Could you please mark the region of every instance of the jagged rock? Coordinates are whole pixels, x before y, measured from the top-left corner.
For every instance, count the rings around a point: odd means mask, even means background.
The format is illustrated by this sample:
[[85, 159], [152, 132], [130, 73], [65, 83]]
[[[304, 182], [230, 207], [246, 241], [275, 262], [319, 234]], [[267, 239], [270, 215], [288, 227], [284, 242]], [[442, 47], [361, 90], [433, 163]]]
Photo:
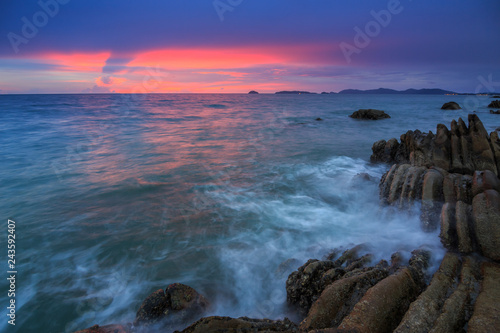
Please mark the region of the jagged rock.
[[498, 100], [494, 100], [496, 101], [492, 101], [488, 106], [488, 107], [493, 108], [500, 108], [500, 101]]
[[455, 203], [458, 201], [462, 201], [468, 204], [472, 204], [472, 199], [473, 197], [471, 191], [472, 177], [468, 175], [464, 175], [453, 173], [445, 176], [443, 183], [444, 202]]
[[103, 326], [95, 325], [89, 328], [75, 332], [73, 333], [131, 333], [132, 331], [129, 325], [117, 325], [111, 324], [113, 325], [107, 325]]
[[461, 264], [459, 257], [455, 254], [447, 253], [443, 259], [437, 272], [434, 274], [429, 286], [410, 306], [399, 325], [394, 332], [397, 333], [426, 333], [432, 328], [434, 321], [438, 318], [447, 295], [453, 287], [455, 279], [460, 269]]
[[472, 205], [472, 213], [474, 221], [474, 230], [478, 244], [483, 255], [493, 260], [500, 261], [500, 196], [498, 192], [494, 190], [487, 190], [475, 196]]
[[302, 331], [308, 331], [312, 329], [319, 329], [332, 327], [336, 327], [351, 310], [368, 289], [386, 277], [388, 273], [386, 269], [381, 269], [375, 268], [348, 278], [344, 278], [336, 281], [326, 288], [316, 302], [312, 306], [306, 319], [303, 320], [299, 327]]
[[442, 308], [441, 313], [434, 323], [433, 328], [428, 332], [433, 333], [438, 333], [447, 332], [452, 333], [462, 331], [469, 318], [467, 312], [471, 302], [471, 293], [473, 293], [477, 282], [476, 278], [477, 272], [477, 262], [471, 257], [466, 257], [464, 261], [460, 276], [460, 284], [445, 302]]
[[383, 111], [379, 110], [371, 109], [361, 109], [357, 111], [356, 111], [348, 117], [358, 119], [377, 120], [381, 119], [390, 118], [390, 116]]
[[161, 288], [154, 292], [145, 299], [138, 310], [134, 324], [135, 326], [150, 325], [162, 321], [166, 325], [175, 325], [185, 323], [193, 320], [202, 315], [209, 308], [209, 302], [192, 288], [186, 285], [175, 283], [168, 286], [164, 292]]
[[245, 317], [236, 318], [213, 316], [209, 317], [203, 318], [194, 323], [182, 331], [180, 333], [205, 333], [209, 332], [228, 333], [251, 332], [297, 332], [297, 326], [287, 318], [277, 321], [266, 319], [253, 319]]
[[457, 110], [461, 109], [461, 108], [458, 103], [451, 101], [453, 102], [448, 102], [444, 104], [443, 105], [441, 108], [443, 110]]
[[[330, 260], [321, 261], [314, 259], [309, 260], [296, 271], [290, 274], [286, 282], [287, 302], [298, 307], [299, 311], [305, 316], [312, 305], [326, 287], [338, 279], [351, 272], [355, 273], [371, 261], [372, 256], [368, 255], [360, 257], [361, 253], [368, 250], [367, 245], [361, 244], [349, 249], [345, 250], [339, 258], [334, 261], [331, 260], [337, 255], [329, 255]], [[335, 250], [334, 253], [339, 253]]]
[[500, 301], [500, 286], [498, 282], [500, 279], [500, 265], [493, 263], [483, 263], [481, 269], [483, 277], [480, 293], [474, 305], [473, 315], [468, 323], [468, 333], [498, 332], [500, 327]]
[[426, 267], [430, 254], [424, 251], [413, 251], [414, 254], [410, 260], [410, 266], [404, 268], [384, 279], [368, 290], [358, 303], [354, 307], [352, 311], [344, 318], [338, 328], [345, 330], [350, 330], [362, 333], [366, 333], [389, 332], [395, 329], [411, 303], [420, 293], [424, 285], [424, 274], [422, 270]]
[[500, 141], [496, 132], [492, 133], [490, 138], [476, 114], [468, 115], [469, 127], [467, 127], [461, 118], [451, 123], [451, 131], [441, 124], [437, 126], [436, 136], [432, 132], [424, 133], [417, 131], [409, 131], [401, 136], [399, 144], [393, 141], [389, 144], [383, 140], [375, 143], [372, 148], [373, 153], [370, 159], [374, 162], [409, 164], [413, 166], [438, 167], [450, 172], [456, 172], [464, 174], [471, 174], [476, 170], [489, 170], [497, 175], [499, 171], [497, 165], [500, 160]]
[[322, 280], [323, 275], [328, 271], [336, 267], [333, 261], [321, 261], [313, 259], [308, 261], [296, 271], [289, 276], [286, 282], [287, 299], [288, 303], [298, 306], [302, 313], [306, 313], [312, 304], [323, 290], [325, 287]]

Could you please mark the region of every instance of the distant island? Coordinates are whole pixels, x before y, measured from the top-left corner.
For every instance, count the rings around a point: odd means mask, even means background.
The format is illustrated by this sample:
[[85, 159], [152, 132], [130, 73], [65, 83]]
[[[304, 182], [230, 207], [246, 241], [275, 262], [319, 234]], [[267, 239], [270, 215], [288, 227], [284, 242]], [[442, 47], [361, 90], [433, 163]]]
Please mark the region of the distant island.
[[248, 93], [249, 94], [260, 94], [256, 91], [253, 90]]
[[409, 89], [401, 91], [396, 90], [392, 89], [382, 88], [377, 88], [379, 89], [364, 90], [352, 89], [348, 89], [340, 91], [339, 94], [410, 94], [431, 95], [454, 95], [458, 93], [441, 89]]
[[276, 94], [315, 94], [317, 93], [305, 91], [280, 91], [275, 93]]

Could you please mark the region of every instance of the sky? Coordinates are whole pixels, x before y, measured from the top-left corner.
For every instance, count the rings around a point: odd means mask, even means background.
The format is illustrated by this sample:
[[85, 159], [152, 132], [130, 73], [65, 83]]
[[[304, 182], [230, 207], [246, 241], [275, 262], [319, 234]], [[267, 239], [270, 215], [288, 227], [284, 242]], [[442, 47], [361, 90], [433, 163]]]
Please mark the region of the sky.
[[117, 0], [0, 0], [0, 93], [245, 93], [251, 90], [267, 93], [283, 90], [338, 91], [351, 88], [362, 89], [390, 88], [400, 90], [411, 88], [440, 88], [460, 92], [477, 92], [500, 91], [500, 1], [496, 0], [382, 0]]

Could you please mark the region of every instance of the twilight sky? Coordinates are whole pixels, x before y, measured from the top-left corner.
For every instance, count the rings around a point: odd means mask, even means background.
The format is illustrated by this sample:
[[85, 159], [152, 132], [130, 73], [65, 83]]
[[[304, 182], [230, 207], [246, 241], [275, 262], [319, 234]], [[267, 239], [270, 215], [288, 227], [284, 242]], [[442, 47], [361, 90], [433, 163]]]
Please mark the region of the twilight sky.
[[396, 89], [419, 88], [440, 88], [462, 92], [500, 90], [500, 1], [496, 0], [382, 0], [157, 0], [0, 0], [0, 93], [161, 92], [247, 92], [253, 89], [264, 92], [292, 89], [315, 91], [337, 91], [348, 88], [371, 89], [382, 87]]

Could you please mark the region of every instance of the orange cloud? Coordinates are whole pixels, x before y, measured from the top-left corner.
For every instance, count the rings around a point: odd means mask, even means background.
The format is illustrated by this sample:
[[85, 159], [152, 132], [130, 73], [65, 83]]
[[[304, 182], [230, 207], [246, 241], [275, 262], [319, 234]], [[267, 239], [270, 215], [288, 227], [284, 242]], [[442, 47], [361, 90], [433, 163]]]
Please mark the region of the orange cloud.
[[102, 87], [109, 87], [115, 85], [119, 85], [128, 80], [124, 78], [113, 77], [111, 76], [101, 76], [96, 79], [96, 85]]

